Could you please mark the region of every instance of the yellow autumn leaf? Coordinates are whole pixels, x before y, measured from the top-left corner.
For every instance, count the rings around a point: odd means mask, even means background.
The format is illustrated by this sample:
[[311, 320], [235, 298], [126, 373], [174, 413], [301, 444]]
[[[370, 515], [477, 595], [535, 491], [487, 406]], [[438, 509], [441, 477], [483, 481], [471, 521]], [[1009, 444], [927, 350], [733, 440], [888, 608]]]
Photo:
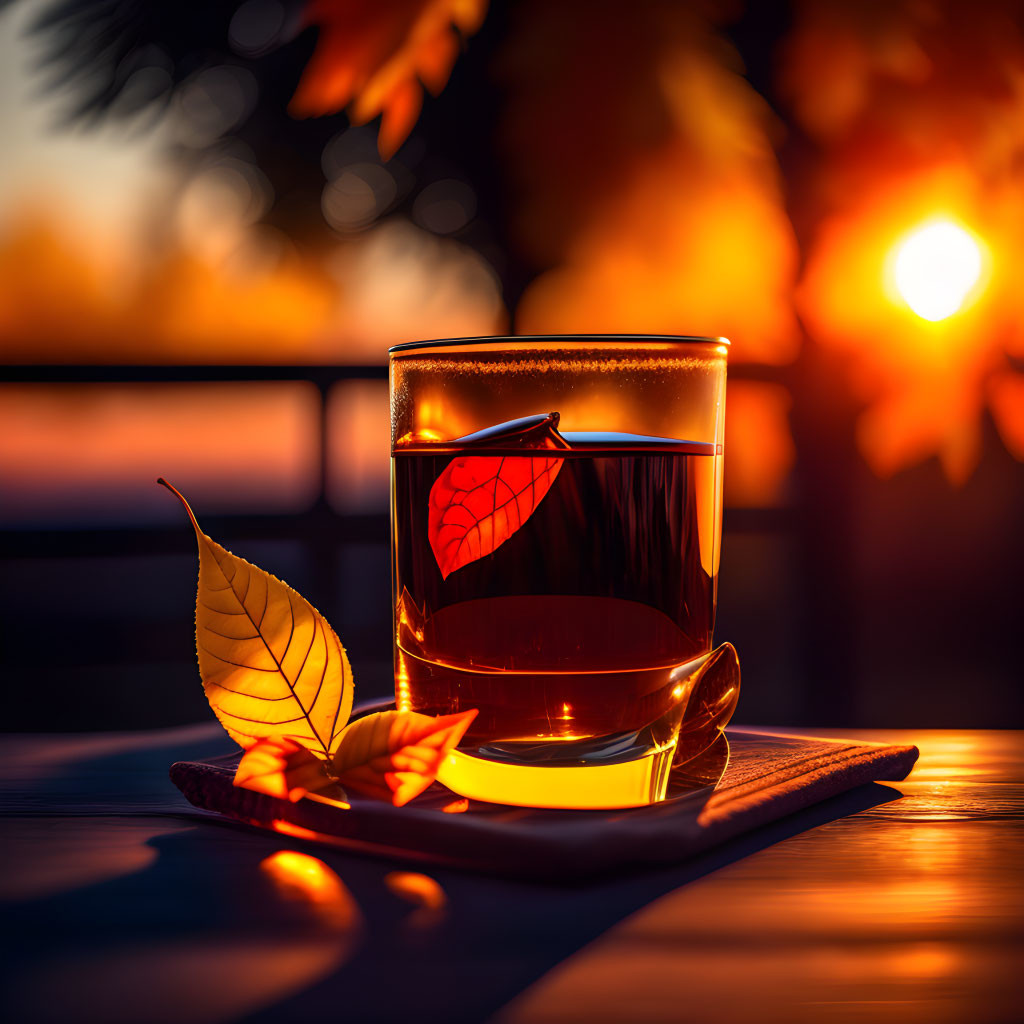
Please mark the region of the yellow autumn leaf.
[[157, 481], [179, 497], [197, 534], [200, 566], [196, 610], [196, 643], [201, 677], [210, 706], [232, 738], [246, 749], [271, 736], [291, 740], [326, 761], [336, 752], [351, 711], [353, 696], [352, 672], [343, 646], [325, 618], [289, 585], [230, 552], [202, 532], [185, 498], [162, 478]]
[[344, 729], [340, 742], [331, 762], [331, 772], [345, 788], [389, 800], [396, 806], [402, 806], [423, 792], [435, 779], [445, 757], [460, 741], [477, 713], [476, 708], [460, 713], [436, 718], [407, 711], [387, 711], [366, 716], [351, 723]]

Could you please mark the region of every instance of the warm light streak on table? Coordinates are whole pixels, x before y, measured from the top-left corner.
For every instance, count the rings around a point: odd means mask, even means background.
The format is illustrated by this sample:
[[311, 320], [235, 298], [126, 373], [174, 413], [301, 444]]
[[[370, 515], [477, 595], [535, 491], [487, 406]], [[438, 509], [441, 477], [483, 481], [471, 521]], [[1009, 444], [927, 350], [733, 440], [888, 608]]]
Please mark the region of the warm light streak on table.
[[[214, 724], [153, 734], [9, 738], [3, 742], [3, 805], [8, 817], [2, 851], [7, 1019], [81, 1021], [281, 1021], [311, 1019], [528, 1022], [765, 1021], [1012, 1023], [1020, 1019], [1020, 965], [1024, 960], [1024, 733], [842, 730], [817, 734], [920, 745], [921, 761], [906, 783], [867, 787], [724, 847], [687, 866], [575, 888], [547, 887], [415, 866], [354, 855], [196, 818], [165, 777], [171, 760], [213, 754], [227, 745]], [[316, 856], [316, 900], [296, 898], [293, 874], [310, 863], [300, 853]], [[409, 899], [409, 877], [432, 903]]]
[[1023, 1007], [1018, 975], [1024, 949], [1024, 784], [1024, 737], [1021, 733], [837, 730], [818, 734], [918, 743], [923, 756], [907, 781], [889, 785], [905, 794], [899, 802], [883, 804], [795, 836], [662, 897], [612, 929], [531, 988], [499, 1018], [503, 1024], [567, 1020], [612, 1021], [627, 1006], [630, 1020], [763, 1021], [983, 1022], [1020, 1020]]

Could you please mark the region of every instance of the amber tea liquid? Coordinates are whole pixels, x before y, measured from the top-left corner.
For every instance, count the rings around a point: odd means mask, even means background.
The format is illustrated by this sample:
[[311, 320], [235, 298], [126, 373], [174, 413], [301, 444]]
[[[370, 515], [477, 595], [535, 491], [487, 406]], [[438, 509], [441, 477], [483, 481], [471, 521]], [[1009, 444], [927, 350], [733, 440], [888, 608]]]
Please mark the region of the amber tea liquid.
[[[399, 444], [393, 452], [396, 698], [400, 707], [438, 716], [475, 707], [480, 712], [466, 738], [471, 746], [497, 742], [552, 744], [635, 733], [665, 714], [674, 703], [672, 669], [711, 649], [715, 609], [714, 549], [718, 544], [714, 444], [616, 433], [557, 433], [547, 418], [524, 447], [508, 436], [484, 432], [473, 440]], [[457, 510], [443, 506], [456, 531], [471, 523], [456, 569], [448, 556], [456, 547], [438, 548], [438, 492], [446, 500], [446, 481], [465, 479], [484, 481], [474, 495], [500, 514], [477, 526], [480, 510], [455, 487]], [[538, 430], [548, 431], [550, 447], [534, 448]]]

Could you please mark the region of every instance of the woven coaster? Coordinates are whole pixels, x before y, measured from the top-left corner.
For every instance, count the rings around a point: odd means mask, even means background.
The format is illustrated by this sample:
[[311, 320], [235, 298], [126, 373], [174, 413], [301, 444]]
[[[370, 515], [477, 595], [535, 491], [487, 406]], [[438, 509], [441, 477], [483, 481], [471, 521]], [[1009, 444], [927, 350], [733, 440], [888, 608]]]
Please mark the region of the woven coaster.
[[918, 759], [917, 747], [858, 743], [727, 729], [730, 751], [729, 764], [717, 787], [649, 806], [615, 811], [564, 811], [513, 807], [470, 801], [460, 813], [450, 813], [455, 795], [437, 782], [414, 802], [402, 808], [353, 794], [349, 809], [306, 799], [293, 803], [233, 786], [232, 779], [240, 753], [206, 761], [178, 762], [171, 767], [170, 778], [194, 806], [217, 815], [293, 837], [361, 852], [504, 875], [560, 880], [576, 879], [627, 868], [679, 862], [736, 836], [838, 794], [870, 782], [903, 780]]

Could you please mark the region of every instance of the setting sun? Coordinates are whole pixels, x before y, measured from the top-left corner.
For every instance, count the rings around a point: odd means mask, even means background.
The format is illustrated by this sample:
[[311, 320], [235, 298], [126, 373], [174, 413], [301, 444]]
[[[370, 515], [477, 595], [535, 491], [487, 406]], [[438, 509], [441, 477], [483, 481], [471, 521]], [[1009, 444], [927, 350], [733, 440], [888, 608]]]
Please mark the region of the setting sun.
[[904, 301], [920, 318], [934, 322], [944, 320], [959, 310], [979, 279], [982, 269], [982, 254], [978, 244], [967, 231], [951, 222], [943, 220], [934, 222], [915, 231], [899, 245], [895, 258], [894, 271], [896, 285]]

